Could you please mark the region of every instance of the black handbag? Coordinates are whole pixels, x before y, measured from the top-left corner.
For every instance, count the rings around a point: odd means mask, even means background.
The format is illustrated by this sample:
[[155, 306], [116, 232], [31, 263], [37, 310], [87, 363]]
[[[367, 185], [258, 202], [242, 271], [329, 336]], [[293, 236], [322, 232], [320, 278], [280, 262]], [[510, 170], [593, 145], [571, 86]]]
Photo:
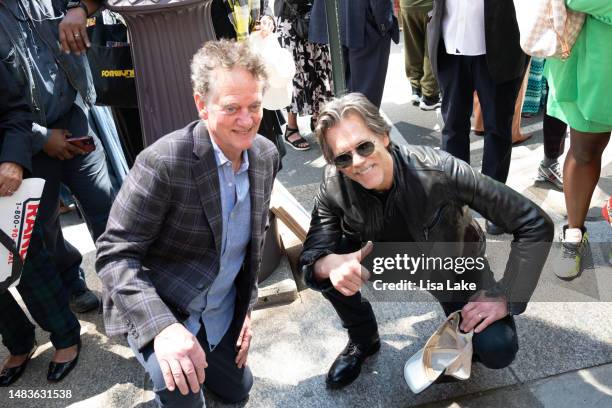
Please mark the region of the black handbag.
[[122, 24], [104, 24], [102, 17], [98, 14], [95, 25], [88, 27], [88, 35], [90, 39], [91, 47], [86, 51], [92, 73], [95, 90], [97, 95], [96, 104], [114, 107], [133, 108], [138, 106], [133, 62], [130, 47], [127, 36], [127, 27]]

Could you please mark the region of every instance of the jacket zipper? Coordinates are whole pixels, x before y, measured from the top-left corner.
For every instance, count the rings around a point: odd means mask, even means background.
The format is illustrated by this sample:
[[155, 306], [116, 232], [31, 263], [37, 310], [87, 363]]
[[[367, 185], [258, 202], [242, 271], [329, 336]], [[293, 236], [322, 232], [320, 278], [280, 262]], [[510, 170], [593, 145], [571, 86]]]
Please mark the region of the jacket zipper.
[[438, 209], [434, 215], [433, 220], [424, 228], [423, 232], [425, 240], [426, 241], [428, 241], [430, 229], [434, 227], [439, 221], [441, 217], [442, 211], [446, 206], [447, 205], [444, 205]]

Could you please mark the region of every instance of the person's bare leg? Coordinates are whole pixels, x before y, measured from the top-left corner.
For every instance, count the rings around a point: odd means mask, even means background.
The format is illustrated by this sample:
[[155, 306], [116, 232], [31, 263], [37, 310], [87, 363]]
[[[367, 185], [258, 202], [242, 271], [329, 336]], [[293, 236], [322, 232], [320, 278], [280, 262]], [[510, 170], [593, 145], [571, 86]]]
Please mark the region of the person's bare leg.
[[521, 132], [521, 113], [527, 88], [527, 86], [529, 75], [529, 69], [527, 69], [520, 89], [515, 104], [515, 110], [513, 115], [512, 128], [512, 143], [515, 144], [521, 143], [529, 139], [533, 135], [523, 135]]
[[473, 114], [474, 118], [473, 123], [473, 129], [476, 134], [481, 136], [484, 135], [484, 125], [482, 113], [478, 96], [476, 91], [474, 92], [473, 101]]
[[[285, 132], [285, 139], [289, 142], [295, 142], [301, 139], [302, 137], [299, 132], [299, 128], [297, 122], [297, 114], [289, 111], [287, 121], [287, 128]], [[301, 143], [297, 144], [301, 148], [307, 148], [311, 145], [304, 139]], [[298, 129], [298, 131], [294, 130]]]
[[292, 128], [298, 128], [297, 119], [297, 114], [289, 111], [288, 113], [287, 126], [291, 127]]
[[584, 133], [571, 128], [570, 137], [570, 147], [563, 168], [564, 192], [569, 228], [579, 228], [583, 227], [589, 207], [592, 195], [600, 177], [602, 154], [610, 139], [610, 133]]
[[9, 356], [5, 361], [1, 369], [5, 369], [17, 367], [23, 364], [26, 360], [29, 354], [30, 353], [25, 353], [27, 354], [14, 355], [10, 354]]
[[71, 361], [77, 356], [78, 352], [78, 345], [74, 345], [66, 348], [58, 349], [57, 348], [53, 356], [52, 361], [58, 363], [63, 363]]

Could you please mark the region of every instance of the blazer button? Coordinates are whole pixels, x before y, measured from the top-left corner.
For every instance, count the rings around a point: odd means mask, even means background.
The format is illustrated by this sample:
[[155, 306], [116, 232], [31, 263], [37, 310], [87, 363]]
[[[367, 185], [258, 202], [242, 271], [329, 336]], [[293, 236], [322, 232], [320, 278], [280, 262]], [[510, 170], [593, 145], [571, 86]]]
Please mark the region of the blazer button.
[[196, 289], [202, 290], [204, 287], [205, 286], [204, 283], [199, 283], [196, 287], [198, 288]]

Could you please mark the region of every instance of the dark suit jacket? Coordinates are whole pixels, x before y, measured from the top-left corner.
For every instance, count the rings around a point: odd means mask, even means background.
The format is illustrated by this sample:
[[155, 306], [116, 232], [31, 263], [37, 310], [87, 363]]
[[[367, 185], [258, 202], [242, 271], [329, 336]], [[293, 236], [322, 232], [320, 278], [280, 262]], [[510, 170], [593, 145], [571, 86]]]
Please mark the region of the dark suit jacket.
[[[222, 232], [222, 215], [218, 172], [213, 148], [205, 123], [198, 121], [161, 138], [138, 156], [113, 205], [105, 232], [97, 241], [97, 271], [103, 283], [104, 319], [108, 335], [128, 333], [135, 339], [139, 348], [145, 347], [165, 327], [187, 317], [188, 306], [195, 296], [211, 285], [218, 273]], [[251, 240], [243, 268], [235, 279], [236, 299], [233, 336], [237, 337], [247, 312], [257, 300], [257, 274], [260, 265], [264, 232], [267, 223], [271, 191], [279, 160], [275, 145], [258, 135], [248, 152], [251, 207]]]
[[5, 162], [12, 162], [21, 165], [27, 173], [31, 173], [32, 167], [33, 142], [32, 125], [32, 116], [29, 105], [25, 98], [25, 92], [22, 88], [18, 86], [11, 73], [4, 64], [0, 60], [0, 163]]
[[[485, 26], [486, 56], [490, 74], [497, 84], [518, 78], [522, 76], [527, 62], [527, 56], [520, 47], [520, 36], [513, 2], [509, 0], [484, 0]], [[434, 0], [434, 5], [432, 17], [428, 25], [428, 46], [429, 56], [433, 71], [437, 76], [438, 70], [438, 54], [442, 38], [442, 20], [445, 9], [445, 0]]]
[[[351, 49], [358, 49], [364, 47], [366, 42], [366, 24], [375, 27], [369, 32], [377, 32], [382, 38], [389, 33], [396, 44], [399, 40], [399, 29], [397, 20], [393, 13], [393, 4], [391, 0], [339, 0], [339, 14], [342, 45]], [[325, 0], [314, 0], [309, 29], [309, 41], [316, 43], [327, 44], [328, 40], [325, 4]]]

